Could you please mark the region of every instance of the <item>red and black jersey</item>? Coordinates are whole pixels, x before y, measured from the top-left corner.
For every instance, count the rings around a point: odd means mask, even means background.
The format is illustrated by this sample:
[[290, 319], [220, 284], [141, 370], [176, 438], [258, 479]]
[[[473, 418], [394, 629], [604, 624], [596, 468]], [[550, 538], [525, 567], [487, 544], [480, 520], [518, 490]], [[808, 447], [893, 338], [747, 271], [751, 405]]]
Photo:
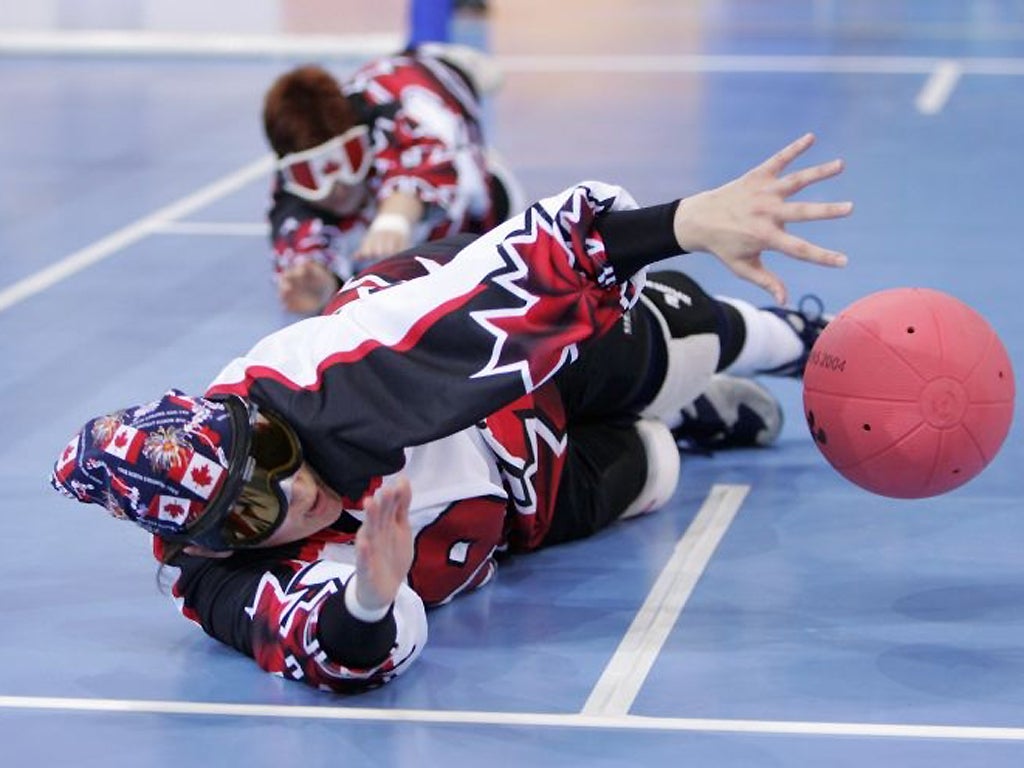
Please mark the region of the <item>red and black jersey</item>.
[[396, 259], [420, 263], [423, 275], [389, 284], [385, 274], [372, 271], [348, 282], [330, 314], [301, 320], [268, 336], [222, 370], [209, 389], [209, 394], [236, 393], [285, 416], [300, 437], [307, 459], [331, 487], [354, 503], [406, 463], [404, 451], [476, 425], [499, 409], [536, 390], [578, 355], [579, 346], [608, 330], [637, 298], [643, 277], [618, 283], [594, 223], [596, 215], [631, 200], [620, 189], [595, 182], [582, 184], [531, 206], [527, 211], [461, 249], [443, 265], [410, 250]]

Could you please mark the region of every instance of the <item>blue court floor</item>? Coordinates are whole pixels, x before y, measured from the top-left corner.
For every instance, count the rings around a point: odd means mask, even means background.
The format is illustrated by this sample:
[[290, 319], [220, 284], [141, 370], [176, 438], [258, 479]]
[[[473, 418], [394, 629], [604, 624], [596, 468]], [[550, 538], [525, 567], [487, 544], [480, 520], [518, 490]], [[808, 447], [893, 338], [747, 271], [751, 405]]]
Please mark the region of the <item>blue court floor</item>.
[[[770, 382], [789, 415], [781, 440], [770, 449], [685, 457], [679, 490], [667, 508], [584, 541], [509, 561], [487, 588], [430, 614], [431, 638], [416, 668], [383, 689], [346, 699], [273, 678], [181, 619], [159, 585], [144, 533], [52, 492], [46, 476], [68, 437], [93, 415], [156, 396], [169, 386], [200, 391], [227, 360], [290, 319], [275, 306], [265, 232], [270, 163], [258, 123], [263, 91], [276, 75], [299, 60], [319, 59], [343, 73], [406, 35], [405, 4], [385, 1], [373, 15], [357, 3], [261, 2], [252, 5], [122, 2], [40, 3], [0, 13], [0, 269], [0, 496], [5, 533], [0, 539], [0, 739], [4, 765], [158, 767], [200, 764], [266, 766], [597, 766], [1019, 768], [1024, 762], [1024, 447], [1019, 417], [998, 457], [974, 482], [946, 496], [911, 502], [871, 496], [833, 472], [807, 435], [797, 381]], [[726, 182], [809, 129], [819, 138], [803, 165], [843, 156], [848, 170], [814, 195], [856, 201], [849, 220], [793, 227], [794, 232], [850, 254], [846, 270], [825, 271], [771, 257], [795, 296], [814, 291], [835, 311], [874, 290], [921, 285], [952, 293], [981, 312], [999, 333], [1020, 376], [1023, 366], [1024, 3], [1015, 1], [643, 0], [491, 0], [488, 15], [456, 18], [452, 35], [490, 49], [504, 66], [506, 84], [487, 104], [489, 134], [534, 199], [589, 177], [620, 183], [648, 205]], [[767, 301], [705, 256], [682, 262], [712, 291]]]

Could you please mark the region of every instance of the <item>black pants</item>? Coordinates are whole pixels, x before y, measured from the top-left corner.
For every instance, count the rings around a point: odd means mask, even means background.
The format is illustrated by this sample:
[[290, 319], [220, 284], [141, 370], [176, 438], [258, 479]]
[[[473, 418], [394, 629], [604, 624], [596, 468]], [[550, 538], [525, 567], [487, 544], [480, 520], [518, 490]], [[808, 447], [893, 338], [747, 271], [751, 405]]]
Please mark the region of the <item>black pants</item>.
[[578, 360], [556, 376], [555, 382], [562, 396], [567, 418], [567, 452], [552, 522], [541, 546], [547, 546], [586, 537], [604, 528], [617, 519], [642, 490], [647, 474], [647, 459], [634, 425], [640, 411], [655, 394], [665, 371], [664, 347], [647, 309], [638, 304], [607, 334], [584, 349]]
[[[649, 285], [643, 292], [656, 309], [639, 302], [611, 331], [584, 349], [577, 361], [555, 377], [567, 414], [568, 449], [551, 526], [541, 545], [545, 546], [586, 537], [614, 522], [639, 494], [647, 478], [647, 457], [634, 425], [644, 407], [654, 400], [667, 372], [667, 348], [656, 311], [674, 339], [694, 334], [715, 333], [720, 337], [722, 352], [718, 370], [735, 358], [742, 343], [742, 321], [730, 307], [714, 300], [683, 272], [650, 272]], [[688, 296], [689, 302], [673, 300], [673, 293]]]

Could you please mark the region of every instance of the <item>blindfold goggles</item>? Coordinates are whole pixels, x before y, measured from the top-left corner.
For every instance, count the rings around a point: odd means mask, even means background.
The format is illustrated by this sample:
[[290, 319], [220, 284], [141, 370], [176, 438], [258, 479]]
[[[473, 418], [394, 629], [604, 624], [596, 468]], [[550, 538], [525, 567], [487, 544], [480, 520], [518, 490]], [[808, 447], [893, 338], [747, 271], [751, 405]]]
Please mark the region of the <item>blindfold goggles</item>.
[[291, 498], [292, 481], [303, 460], [301, 445], [293, 430], [275, 414], [266, 410], [261, 411], [254, 405], [232, 395], [225, 400], [232, 419], [235, 447], [228, 469], [228, 479], [217, 498], [185, 535], [186, 541], [217, 551], [224, 551], [253, 547], [267, 540], [278, 528], [286, 517]]
[[277, 166], [282, 176], [284, 190], [310, 201], [321, 201], [330, 194], [336, 182], [351, 186], [359, 185], [365, 179], [373, 159], [370, 146], [369, 128], [365, 125], [357, 125], [341, 135], [310, 149], [286, 155], [279, 160]]

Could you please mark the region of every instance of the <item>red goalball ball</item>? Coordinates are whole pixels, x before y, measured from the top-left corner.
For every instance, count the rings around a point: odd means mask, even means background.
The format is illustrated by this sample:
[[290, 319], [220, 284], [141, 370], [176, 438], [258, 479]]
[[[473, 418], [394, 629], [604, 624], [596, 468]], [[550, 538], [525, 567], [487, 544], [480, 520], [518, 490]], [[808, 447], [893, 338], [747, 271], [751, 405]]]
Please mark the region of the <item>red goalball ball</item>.
[[983, 317], [966, 304], [942, 292], [921, 288], [896, 288], [871, 294], [846, 307], [827, 325], [812, 348], [803, 379], [804, 412], [815, 443], [832, 466], [847, 479], [873, 493], [896, 498], [924, 498], [945, 493], [974, 479], [994, 458], [1010, 430], [1016, 388], [1011, 364], [1002, 342]]

